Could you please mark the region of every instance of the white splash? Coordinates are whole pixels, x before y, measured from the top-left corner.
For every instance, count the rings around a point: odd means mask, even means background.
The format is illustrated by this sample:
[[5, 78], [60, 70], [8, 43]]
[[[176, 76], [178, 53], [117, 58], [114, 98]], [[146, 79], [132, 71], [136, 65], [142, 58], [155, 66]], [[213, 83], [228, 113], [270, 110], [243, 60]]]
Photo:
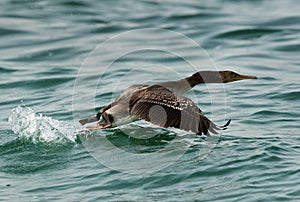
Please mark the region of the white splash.
[[49, 143], [66, 143], [68, 142], [75, 143], [76, 139], [76, 132], [74, 126], [66, 122], [53, 119], [50, 117], [44, 116], [40, 114], [36, 114], [31, 108], [27, 107], [21, 107], [19, 106], [11, 110], [12, 111], [8, 121], [11, 126], [14, 133], [18, 135], [19, 138], [23, 138], [29, 140], [30, 140], [34, 143], [44, 142]]

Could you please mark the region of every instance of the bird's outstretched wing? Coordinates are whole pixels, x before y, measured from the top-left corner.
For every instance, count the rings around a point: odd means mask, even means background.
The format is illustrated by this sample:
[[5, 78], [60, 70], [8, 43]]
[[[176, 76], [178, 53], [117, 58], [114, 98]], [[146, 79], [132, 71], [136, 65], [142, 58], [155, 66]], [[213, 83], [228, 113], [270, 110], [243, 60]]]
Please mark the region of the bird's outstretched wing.
[[217, 134], [216, 130], [221, 129], [208, 119], [207, 117], [202, 114], [200, 109], [195, 105], [193, 101], [183, 96], [178, 96], [166, 88], [158, 85], [151, 86], [143, 91], [138, 92], [131, 97], [129, 113], [137, 117], [162, 127], [172, 127], [180, 129], [187, 131], [191, 131], [201, 135], [203, 134], [208, 135], [211, 133]]

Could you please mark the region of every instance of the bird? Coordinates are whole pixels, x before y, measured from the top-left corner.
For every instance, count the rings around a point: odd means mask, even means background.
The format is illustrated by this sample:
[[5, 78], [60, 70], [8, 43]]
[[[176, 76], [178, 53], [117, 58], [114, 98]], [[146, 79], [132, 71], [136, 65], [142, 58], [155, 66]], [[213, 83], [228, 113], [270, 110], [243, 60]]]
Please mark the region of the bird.
[[247, 79], [257, 79], [257, 76], [252, 76], [242, 75], [235, 72], [226, 70], [227, 71], [199, 71], [190, 76], [183, 79], [158, 83], [153, 85], [147, 85], [143, 84], [130, 86], [118, 97], [110, 104], [100, 109], [94, 117], [78, 120], [83, 125], [93, 122], [99, 122], [94, 126], [87, 126], [86, 128], [91, 131], [101, 129], [111, 128], [139, 120], [144, 120], [160, 127], [167, 128], [171, 127], [195, 133], [198, 135], [202, 135], [211, 136], [211, 134], [218, 134], [218, 130], [225, 130], [232, 120], [230, 118], [225, 125], [218, 126], [205, 116], [199, 107], [190, 99], [182, 95], [185, 92], [191, 89], [198, 84], [207, 83], [225, 83]]

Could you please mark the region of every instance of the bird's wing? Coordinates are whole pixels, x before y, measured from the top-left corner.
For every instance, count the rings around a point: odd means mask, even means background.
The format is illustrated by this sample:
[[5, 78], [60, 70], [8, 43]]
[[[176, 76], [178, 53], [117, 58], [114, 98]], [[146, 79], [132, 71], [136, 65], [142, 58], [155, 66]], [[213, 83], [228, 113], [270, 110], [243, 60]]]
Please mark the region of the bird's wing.
[[217, 134], [216, 130], [220, 129], [206, 117], [202, 114], [200, 109], [193, 103], [193, 101], [183, 96], [177, 96], [172, 92], [166, 88], [161, 86], [156, 85], [148, 88], [144, 91], [139, 92], [135, 95], [133, 95], [130, 101], [130, 114], [162, 127], [172, 127], [180, 129], [187, 131], [191, 131], [201, 135], [201, 134], [210, 135], [209, 132]]

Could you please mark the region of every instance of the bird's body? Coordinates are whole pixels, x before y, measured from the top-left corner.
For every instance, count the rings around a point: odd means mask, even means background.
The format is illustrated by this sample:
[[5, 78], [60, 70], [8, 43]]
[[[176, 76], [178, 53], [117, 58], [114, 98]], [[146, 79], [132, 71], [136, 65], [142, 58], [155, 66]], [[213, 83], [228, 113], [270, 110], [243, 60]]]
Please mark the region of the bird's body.
[[111, 102], [111, 107], [104, 112], [110, 115], [113, 115], [114, 119], [112, 123], [112, 127], [129, 123], [137, 120], [139, 119], [135, 116], [130, 114], [129, 102], [134, 93], [138, 92], [148, 87], [148, 85], [134, 85], [127, 88], [112, 104]]
[[254, 79], [257, 77], [240, 75], [234, 72], [228, 71], [214, 72], [216, 71], [203, 71], [195, 73], [191, 76], [181, 80], [164, 82], [153, 85], [133, 85], [126, 89], [117, 99], [107, 106], [99, 110], [96, 117], [80, 120], [81, 125], [91, 122], [100, 120], [96, 126], [88, 127], [91, 130], [107, 128], [125, 124], [137, 120], [142, 119], [164, 128], [172, 127], [201, 134], [210, 135], [210, 133], [217, 133], [217, 129], [226, 129], [226, 127], [230, 121], [229, 121], [223, 126], [219, 127], [209, 120], [195, 104], [192, 100], [181, 94], [189, 90], [199, 83], [223, 83], [245, 79]]

